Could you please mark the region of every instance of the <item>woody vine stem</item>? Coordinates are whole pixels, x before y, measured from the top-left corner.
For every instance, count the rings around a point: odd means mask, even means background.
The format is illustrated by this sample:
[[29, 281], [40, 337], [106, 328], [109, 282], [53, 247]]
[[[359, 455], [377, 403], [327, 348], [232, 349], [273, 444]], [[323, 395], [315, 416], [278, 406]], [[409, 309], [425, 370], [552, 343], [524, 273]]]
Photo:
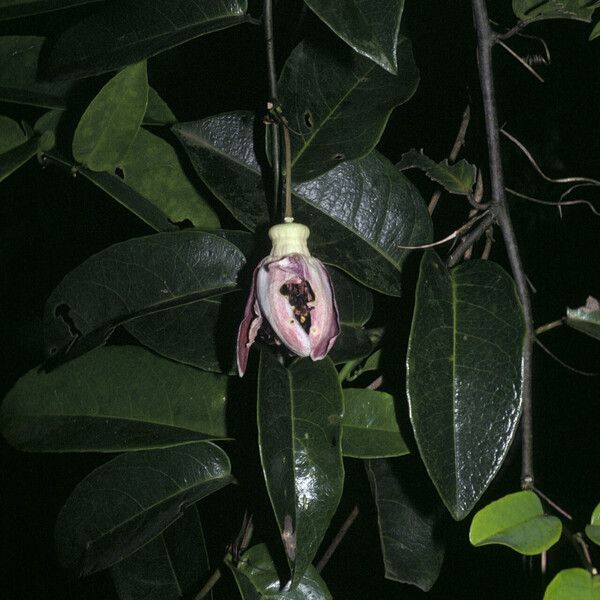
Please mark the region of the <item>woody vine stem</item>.
[[485, 0], [472, 0], [472, 7], [477, 39], [477, 50], [479, 77], [482, 93], [488, 150], [489, 169], [492, 199], [490, 209], [495, 216], [503, 236], [508, 257], [525, 318], [525, 334], [522, 367], [522, 452], [521, 485], [524, 490], [534, 488], [533, 450], [532, 387], [532, 359], [534, 335], [532, 311], [527, 279], [522, 264], [518, 246], [506, 200], [503, 170], [502, 168], [492, 62], [492, 50], [498, 38], [490, 27]]

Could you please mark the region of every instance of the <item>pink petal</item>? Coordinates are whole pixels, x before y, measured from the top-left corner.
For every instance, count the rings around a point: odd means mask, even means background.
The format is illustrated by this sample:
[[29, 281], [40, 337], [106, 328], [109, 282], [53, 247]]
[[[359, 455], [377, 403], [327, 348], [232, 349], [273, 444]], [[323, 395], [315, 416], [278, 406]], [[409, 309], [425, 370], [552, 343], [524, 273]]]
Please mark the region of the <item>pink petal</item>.
[[247, 365], [250, 347], [253, 343], [255, 339], [262, 322], [262, 317], [255, 293], [257, 272], [261, 267], [264, 261], [261, 261], [254, 271], [252, 281], [251, 289], [246, 304], [243, 318], [238, 329], [237, 346], [237, 364], [240, 377], [244, 375]]

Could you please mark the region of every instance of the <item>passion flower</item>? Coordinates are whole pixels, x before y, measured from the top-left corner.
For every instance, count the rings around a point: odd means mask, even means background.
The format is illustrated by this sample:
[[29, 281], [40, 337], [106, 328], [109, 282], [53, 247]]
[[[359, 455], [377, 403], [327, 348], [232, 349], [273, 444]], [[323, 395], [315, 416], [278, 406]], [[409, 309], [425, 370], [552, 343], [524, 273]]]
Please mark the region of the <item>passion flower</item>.
[[314, 360], [323, 359], [332, 347], [340, 331], [338, 310], [330, 277], [326, 267], [317, 259], [311, 256], [307, 246], [307, 241], [310, 232], [307, 226], [296, 223], [284, 223], [272, 227], [269, 231], [272, 247], [270, 254], [259, 263], [254, 272], [251, 290], [246, 304], [244, 316], [239, 328], [237, 344], [237, 361], [239, 373], [242, 377], [246, 369], [250, 347], [258, 337], [262, 341], [284, 346], [298, 356], [309, 356]]

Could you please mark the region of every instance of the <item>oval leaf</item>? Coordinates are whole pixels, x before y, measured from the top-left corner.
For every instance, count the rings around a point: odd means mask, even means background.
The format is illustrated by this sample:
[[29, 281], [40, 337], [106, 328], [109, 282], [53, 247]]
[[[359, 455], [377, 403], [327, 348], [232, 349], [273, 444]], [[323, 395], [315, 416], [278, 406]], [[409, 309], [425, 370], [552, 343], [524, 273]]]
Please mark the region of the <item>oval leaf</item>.
[[307, 5], [342, 39], [346, 42], [356, 51], [372, 60], [391, 73], [398, 73], [396, 47], [404, 5], [404, 0], [389, 2], [385, 0], [371, 0], [367, 3], [360, 0], [339, 0], [333, 3], [328, 0], [306, 0]]
[[258, 420], [260, 456], [267, 488], [279, 527], [292, 576], [292, 589], [299, 584], [311, 563], [337, 507], [342, 492], [344, 473], [341, 450], [341, 423], [343, 408], [343, 399], [335, 367], [329, 359], [314, 362], [308, 358], [298, 360], [287, 370], [269, 350], [262, 350], [259, 372], [257, 416]]
[[270, 600], [333, 600], [324, 582], [314, 567], [310, 565], [295, 589], [290, 590], [284, 589], [276, 567], [265, 544], [260, 544], [251, 548], [243, 554], [238, 563], [234, 565], [230, 559], [226, 561], [234, 576], [243, 600], [260, 600], [266, 597]]
[[158, 448], [202, 440], [226, 438], [225, 410], [227, 377], [201, 371], [163, 359], [139, 347], [116, 346], [97, 349], [48, 373], [35, 369], [22, 377], [7, 395], [1, 407], [1, 432], [10, 444], [22, 450], [49, 452], [109, 452]]
[[170, 449], [143, 451], [119, 455], [95, 470], [78, 484], [59, 513], [56, 526], [56, 542], [60, 561], [66, 567], [84, 575], [109, 567], [124, 559], [159, 535], [180, 517], [188, 506], [232, 482], [229, 459], [220, 448], [209, 442], [203, 442]]
[[5, 20], [25, 16], [55, 11], [70, 8], [77, 6], [98, 2], [100, 0], [5, 0], [1, 3], [6, 6], [0, 6], [0, 20]]
[[455, 519], [462, 519], [469, 513], [498, 471], [512, 441], [520, 417], [522, 378], [521, 366], [525, 330], [524, 319], [513, 281], [504, 270], [492, 262], [471, 260], [449, 271], [434, 251], [424, 253], [421, 265], [407, 358], [407, 388], [411, 420], [420, 452], [431, 478], [444, 502]]
[[41, 49], [46, 38], [34, 36], [1, 36], [0, 41], [0, 99], [11, 102], [21, 103], [50, 108], [65, 108], [68, 97], [73, 87], [73, 82], [54, 82], [38, 79], [38, 62]]
[[[399, 461], [381, 459], [365, 461], [365, 465], [375, 503], [377, 507], [379, 532], [385, 569], [385, 577], [391, 580], [414, 585], [425, 591], [429, 590], [438, 578], [442, 565], [444, 554], [444, 545], [439, 536], [439, 526], [442, 513], [441, 507], [432, 503], [431, 498], [436, 496], [432, 490], [429, 496], [422, 496], [423, 487], [428, 491], [427, 485], [416, 479], [406, 459]], [[408, 486], [408, 482], [413, 483], [413, 487]]]
[[600, 600], [600, 576], [597, 575], [593, 576], [586, 570], [579, 568], [574, 568], [561, 571], [556, 575], [547, 588], [543, 600]]
[[71, 358], [103, 343], [118, 325], [129, 322], [132, 333], [137, 332], [132, 320], [144, 316], [217, 296], [235, 287], [237, 275], [245, 260], [243, 254], [234, 245], [218, 236], [196, 231], [189, 230], [154, 235], [130, 240], [110, 247], [91, 257], [68, 274], [50, 296], [45, 307], [44, 326], [47, 352], [50, 356], [58, 350], [68, 351]]
[[291, 135], [292, 149], [292, 177], [296, 182], [312, 179], [333, 168], [343, 161], [362, 157], [373, 149], [379, 140], [392, 110], [409, 99], [415, 93], [419, 80], [419, 73], [413, 58], [411, 42], [402, 36], [398, 45], [398, 75], [393, 75], [345, 46], [331, 48], [306, 39], [296, 47], [284, 65], [278, 85], [280, 102], [285, 117], [293, 130], [302, 135]]
[[515, 15], [522, 20], [536, 19], [537, 20], [562, 18], [590, 22], [593, 14], [594, 10], [600, 6], [600, 2], [591, 2], [583, 0], [513, 0], [512, 5]]
[[110, 573], [120, 600], [178, 600], [183, 596], [197, 590], [210, 575], [210, 569], [203, 531], [197, 509], [195, 505], [185, 511], [182, 517], [162, 532], [162, 534], [126, 558], [110, 568]]
[[138, 132], [146, 110], [148, 95], [148, 84], [145, 61], [125, 68], [107, 83], [89, 105], [80, 120], [73, 138], [72, 151], [75, 159], [93, 171], [107, 171], [112, 172], [126, 154]]
[[600, 340], [600, 304], [596, 298], [589, 296], [585, 305], [575, 309], [568, 308], [566, 322], [569, 326], [587, 335]]
[[184, 0], [121, 0], [117, 3], [107, 3], [103, 9], [73, 26], [62, 35], [52, 49], [47, 70], [49, 77], [61, 79], [69, 79], [87, 77], [115, 70], [143, 60], [202, 35], [236, 25], [246, 21], [247, 0], [225, 0], [219, 3], [212, 0], [198, 0], [191, 2]]
[[220, 227], [217, 215], [200, 195], [184, 173], [175, 149], [167, 142], [142, 128], [137, 133], [133, 142], [120, 164], [124, 182], [145, 198], [151, 201], [174, 223], [188, 220], [196, 227], [204, 229], [214, 229]]
[[359, 458], [380, 458], [404, 455], [410, 453], [401, 435], [396, 418], [394, 407], [394, 398], [389, 394], [368, 389], [351, 389], [344, 389], [344, 408], [342, 447], [344, 456]]
[[[400, 270], [409, 252], [398, 247], [426, 243], [431, 239], [431, 222], [425, 203], [414, 186], [383, 156], [374, 151], [364, 158], [344, 163], [315, 180], [294, 186], [295, 219], [311, 227], [310, 248], [321, 260], [339, 267], [367, 286], [387, 294], [400, 295]], [[173, 129], [186, 149], [197, 172], [206, 184], [240, 222], [252, 230], [271, 221], [261, 176], [261, 168], [253, 146], [254, 117], [249, 112], [234, 112], [211, 117], [200, 121], [175, 125]]]
[[558, 541], [562, 532], [562, 523], [557, 517], [545, 515], [540, 501], [537, 495], [531, 491], [523, 491], [510, 494], [488, 505], [476, 513], [472, 522], [469, 535], [471, 544], [478, 546], [493, 544], [499, 544], [507, 546], [524, 555], [534, 555], [546, 551]]
[[586, 526], [585, 531], [588, 538], [593, 542], [598, 545], [600, 545], [600, 504], [598, 504], [594, 510], [591, 519], [590, 524]]

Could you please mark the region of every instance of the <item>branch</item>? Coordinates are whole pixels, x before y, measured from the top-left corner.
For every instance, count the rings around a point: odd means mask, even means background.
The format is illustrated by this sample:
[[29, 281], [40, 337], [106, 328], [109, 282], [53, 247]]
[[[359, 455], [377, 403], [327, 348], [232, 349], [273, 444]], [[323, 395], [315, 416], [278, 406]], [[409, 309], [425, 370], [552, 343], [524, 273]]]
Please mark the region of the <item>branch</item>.
[[497, 38], [490, 27], [485, 0], [472, 0], [473, 15], [477, 36], [477, 49], [479, 76], [482, 93], [488, 148], [488, 154], [492, 196], [491, 210], [494, 214], [502, 232], [510, 265], [523, 310], [525, 322], [525, 335], [522, 365], [522, 400], [523, 404], [522, 425], [523, 430], [522, 443], [522, 456], [521, 485], [525, 490], [534, 485], [533, 454], [532, 385], [532, 347], [534, 337], [532, 311], [527, 280], [522, 264], [514, 231], [506, 200], [503, 170], [502, 168], [492, 62], [492, 48]]
[[495, 221], [496, 217], [494, 212], [491, 211], [486, 213], [478, 225], [469, 231], [469, 233], [462, 238], [461, 241], [447, 259], [447, 267], [454, 267], [462, 258], [467, 251], [469, 249], [474, 245], [485, 232], [490, 225]]
[[359, 515], [359, 508], [356, 504], [342, 525], [336, 535], [320, 560], [316, 566], [317, 572], [321, 572], [341, 542], [353, 523]]
[[[264, 6], [263, 15], [265, 38], [268, 77], [269, 99], [267, 107], [278, 105], [277, 77], [274, 50], [273, 17], [273, 13], [272, 0], [264, 0]], [[280, 125], [278, 121], [270, 125], [271, 137], [271, 162], [273, 170], [273, 195], [274, 213], [279, 205], [280, 187], [281, 172], [280, 163], [281, 148], [280, 139]]]

